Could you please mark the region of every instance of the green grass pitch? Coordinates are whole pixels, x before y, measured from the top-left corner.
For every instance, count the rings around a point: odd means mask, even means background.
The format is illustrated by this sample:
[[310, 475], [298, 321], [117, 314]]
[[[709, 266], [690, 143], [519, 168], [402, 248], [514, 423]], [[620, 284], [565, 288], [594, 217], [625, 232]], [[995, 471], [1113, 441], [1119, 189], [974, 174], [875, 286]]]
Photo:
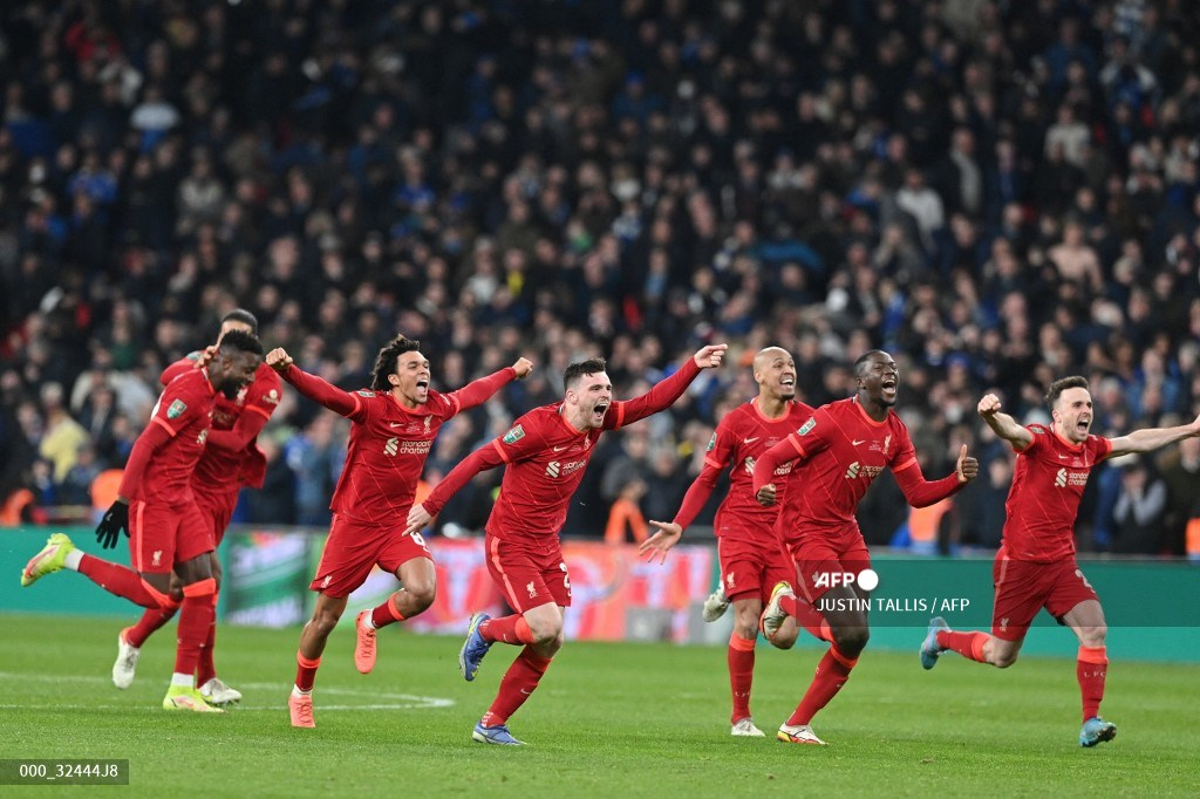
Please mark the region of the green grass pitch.
[[[221, 675], [247, 695], [241, 706], [222, 716], [164, 712], [160, 706], [172, 666], [174, 630], [162, 632], [145, 647], [134, 686], [119, 692], [108, 680], [121, 620], [2, 615], [3, 655], [0, 661], [0, 758], [129, 758], [129, 786], [3, 786], [3, 797], [288, 797], [703, 797], [1046, 796], [1053, 797], [1194, 796], [1200, 784], [1200, 666], [1113, 663], [1103, 712], [1120, 726], [1117, 740], [1086, 751], [1077, 745], [1079, 700], [1073, 661], [1030, 658], [1003, 672], [948, 655], [928, 674], [913, 653], [867, 652], [842, 692], [813, 724], [830, 747], [798, 747], [764, 739], [731, 739], [724, 648], [568, 642], [531, 701], [510, 722], [529, 747], [503, 748], [472, 743], [470, 729], [487, 706], [516, 649], [496, 644], [473, 684], [464, 683], [457, 672], [458, 639], [409, 635], [399, 627], [381, 633], [377, 670], [363, 677], [352, 666], [352, 634], [341, 629], [331, 638], [315, 688], [317, 730], [292, 730], [285, 705], [299, 632], [223, 627], [217, 644]], [[799, 700], [821, 652], [814, 645], [778, 653], [760, 642], [752, 706], [759, 726], [771, 733]]]

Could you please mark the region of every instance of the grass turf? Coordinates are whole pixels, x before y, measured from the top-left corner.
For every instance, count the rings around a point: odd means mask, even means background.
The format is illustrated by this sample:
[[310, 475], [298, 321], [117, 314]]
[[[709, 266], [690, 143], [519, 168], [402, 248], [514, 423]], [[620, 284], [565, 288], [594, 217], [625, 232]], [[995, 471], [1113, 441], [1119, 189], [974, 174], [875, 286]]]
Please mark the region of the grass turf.
[[[381, 633], [376, 672], [361, 677], [352, 666], [352, 632], [341, 629], [331, 638], [314, 692], [317, 730], [293, 730], [285, 707], [299, 632], [222, 627], [216, 653], [222, 677], [247, 695], [241, 706], [222, 716], [163, 712], [160, 706], [172, 666], [174, 630], [162, 632], [145, 646], [134, 686], [122, 693], [109, 681], [117, 630], [129, 620], [0, 615], [4, 644], [0, 667], [0, 758], [129, 758], [129, 786], [3, 786], [0, 796], [265, 797], [697, 797], [1048, 796], [1052, 797], [1193, 796], [1200, 781], [1196, 758], [1200, 666], [1115, 663], [1109, 675], [1105, 715], [1119, 724], [1118, 739], [1090, 750], [1077, 746], [1079, 700], [1073, 661], [1030, 658], [1003, 672], [947, 654], [931, 674], [923, 671], [914, 653], [866, 653], [845, 689], [813, 723], [829, 748], [730, 738], [725, 648], [568, 642], [533, 698], [511, 721], [513, 732], [531, 746], [505, 749], [472, 743], [469, 730], [487, 706], [516, 649], [496, 644], [472, 685], [457, 674], [458, 639], [409, 635], [398, 627]], [[813, 645], [782, 654], [760, 643], [753, 701], [757, 722], [770, 736], [799, 700], [821, 652]]]

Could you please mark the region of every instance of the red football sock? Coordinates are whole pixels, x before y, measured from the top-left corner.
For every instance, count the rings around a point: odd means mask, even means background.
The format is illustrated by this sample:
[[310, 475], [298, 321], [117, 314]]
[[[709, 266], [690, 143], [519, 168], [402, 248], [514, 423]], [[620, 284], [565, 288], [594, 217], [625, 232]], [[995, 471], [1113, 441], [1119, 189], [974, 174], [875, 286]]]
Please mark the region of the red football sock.
[[211, 578], [184, 587], [184, 598], [181, 605], [178, 629], [178, 639], [175, 672], [180, 674], [191, 675], [195, 673], [201, 651], [207, 638], [209, 627], [212, 623], [214, 612], [211, 595], [214, 583]]
[[480, 634], [487, 642], [503, 642], [509, 644], [533, 644], [535, 639], [527, 623], [521, 614], [515, 614], [508, 616], [486, 620], [479, 627]]
[[147, 608], [136, 624], [122, 633], [126, 643], [135, 647], [140, 648], [149, 637], [173, 618], [178, 611], [179, 605], [174, 604], [166, 608]]
[[215, 645], [216, 617], [216, 611], [219, 599], [219, 592], [215, 592], [212, 596], [213, 617], [208, 629], [208, 634], [200, 653], [196, 673], [197, 686], [202, 686], [210, 680], [216, 677], [213, 649]]
[[787, 721], [788, 725], [808, 725], [816, 713], [827, 705], [844, 685], [858, 659], [848, 659], [837, 650], [836, 645], [831, 645], [829, 650], [818, 664], [813, 681], [799, 705]]
[[499, 691], [490, 708], [481, 721], [483, 726], [488, 727], [503, 724], [529, 697], [537, 687], [541, 678], [552, 661], [538, 655], [527, 645], [514, 661], [500, 682]]
[[751, 716], [749, 704], [755, 658], [755, 640], [742, 638], [733, 633], [729, 641], [727, 657], [732, 695], [733, 708], [731, 722], [735, 723], [740, 719]]
[[783, 596], [780, 600], [780, 607], [797, 621], [802, 627], [820, 641], [833, 642], [832, 632], [827, 622], [823, 616], [813, 605], [798, 597]]
[[953, 631], [939, 631], [936, 636], [938, 646], [951, 650], [969, 659], [979, 662], [985, 662], [983, 647], [989, 638], [987, 633], [976, 631], [963, 632]]
[[1099, 708], [1103, 697], [1107, 670], [1106, 646], [1094, 647], [1081, 646], [1078, 651], [1077, 659], [1077, 678], [1081, 691], [1083, 715], [1083, 721], [1099, 716]]
[[373, 623], [377, 629], [405, 619], [405, 618], [398, 608], [396, 598], [398, 593], [394, 593], [388, 597], [387, 601], [374, 608], [371, 615]]
[[312, 690], [315, 682], [315, 675], [321, 662], [321, 658], [310, 659], [305, 657], [298, 651], [297, 656], [298, 667], [295, 682], [296, 687], [303, 691], [308, 692]]
[[145, 608], [158, 609], [160, 605], [158, 599], [151, 594], [143, 584], [141, 576], [136, 572], [124, 566], [103, 560], [83, 553], [79, 566], [79, 572], [110, 593], [129, 600]]

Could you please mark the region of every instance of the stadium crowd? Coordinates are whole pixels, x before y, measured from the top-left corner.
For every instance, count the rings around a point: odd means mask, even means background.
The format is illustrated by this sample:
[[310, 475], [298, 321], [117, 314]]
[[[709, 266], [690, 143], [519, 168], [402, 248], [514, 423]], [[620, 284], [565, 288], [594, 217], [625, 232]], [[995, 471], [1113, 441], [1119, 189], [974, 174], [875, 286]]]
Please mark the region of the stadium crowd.
[[[630, 500], [646, 518], [670, 519], [699, 467], [716, 419], [756, 392], [746, 365], [759, 348], [776, 343], [796, 356], [800, 398], [814, 406], [850, 394], [849, 363], [872, 346], [885, 347], [901, 365], [900, 407], [929, 474], [945, 474], [965, 441], [984, 473], [945, 513], [911, 519], [895, 484], [881, 481], [861, 507], [867, 542], [886, 545], [904, 527], [919, 547], [997, 546], [1013, 459], [974, 413], [980, 396], [997, 389], [1016, 419], [1048, 418], [1041, 396], [1053, 378], [1079, 373], [1091, 379], [1099, 435], [1191, 420], [1200, 402], [1200, 21], [1185, 0], [801, 0], [408, 1], [16, 0], [0, 9], [0, 331], [0, 502], [10, 523], [65, 505], [88, 505], [96, 475], [122, 465], [155, 400], [163, 366], [214, 339], [219, 318], [235, 306], [257, 313], [265, 345], [286, 347], [300, 366], [346, 389], [366, 386], [376, 350], [398, 331], [423, 343], [438, 388], [453, 389], [526, 355], [537, 369], [486, 405], [447, 423], [427, 464], [431, 482], [527, 408], [561, 397], [561, 370], [573, 359], [606, 355], [619, 397], [640, 393], [705, 342], [730, 341], [729, 366], [701, 377], [684, 401], [605, 443], [577, 496], [565, 534], [599, 536], [610, 504]], [[1183, 554], [1187, 522], [1200, 514], [1200, 440], [1189, 440], [1158, 458], [1105, 466], [1092, 482], [1079, 519], [1081, 549]], [[345, 447], [345, 422], [290, 392], [259, 442], [271, 461], [264, 490], [244, 493], [238, 520], [322, 525]], [[438, 523], [480, 527], [498, 477], [487, 473], [446, 507]]]

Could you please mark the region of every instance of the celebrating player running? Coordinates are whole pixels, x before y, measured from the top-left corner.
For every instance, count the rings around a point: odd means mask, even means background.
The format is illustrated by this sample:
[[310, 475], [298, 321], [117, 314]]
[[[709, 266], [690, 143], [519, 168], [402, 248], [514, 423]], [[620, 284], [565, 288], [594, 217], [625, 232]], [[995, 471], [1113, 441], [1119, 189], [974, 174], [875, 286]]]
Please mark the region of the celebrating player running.
[[499, 693], [472, 733], [474, 741], [502, 745], [522, 745], [510, 732], [506, 722], [535, 689], [562, 644], [565, 608], [571, 604], [570, 580], [558, 538], [571, 498], [579, 485], [602, 432], [620, 428], [671, 406], [702, 369], [719, 367], [727, 344], [706, 346], [646, 394], [627, 401], [615, 401], [604, 360], [594, 359], [569, 365], [564, 373], [565, 397], [561, 402], [537, 408], [519, 418], [507, 433], [477, 450], [452, 470], [423, 503], [413, 506], [408, 516], [408, 535], [425, 528], [455, 492], [481, 471], [507, 464], [500, 491], [486, 526], [485, 546], [489, 571], [516, 614], [494, 619], [485, 614], [474, 614], [459, 658], [464, 679], [472, 681], [491, 644], [499, 641], [524, 647], [501, 681]]

